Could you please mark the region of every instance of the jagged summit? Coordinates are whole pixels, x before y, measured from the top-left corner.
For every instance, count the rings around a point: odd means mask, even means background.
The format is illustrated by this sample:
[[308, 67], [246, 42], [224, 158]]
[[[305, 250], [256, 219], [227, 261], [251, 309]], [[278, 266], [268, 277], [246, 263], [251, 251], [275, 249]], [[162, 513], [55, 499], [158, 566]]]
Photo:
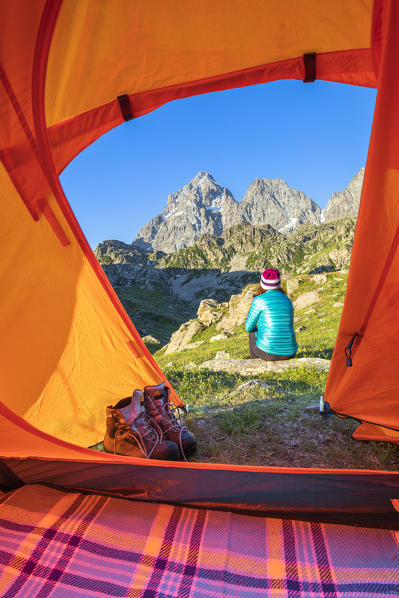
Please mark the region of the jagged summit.
[[229, 190], [219, 185], [211, 174], [205, 171], [198, 172], [184, 187], [169, 195], [165, 209], [140, 230], [132, 245], [143, 249], [168, 253], [191, 246], [203, 233], [219, 237], [227, 227], [245, 223], [262, 226], [269, 225], [283, 234], [291, 233], [303, 224], [308, 223], [315, 225], [347, 216], [353, 216], [357, 213], [363, 180], [364, 168], [362, 168], [344, 191], [333, 194], [323, 212], [314, 201], [300, 190], [293, 189], [280, 177], [272, 179], [258, 177], [250, 184], [242, 201], [237, 202]]
[[187, 201], [202, 204], [205, 206], [212, 206], [214, 203], [219, 204], [218, 200], [220, 196], [228, 195], [232, 197], [231, 193], [225, 188], [223, 188], [218, 184], [210, 173], [201, 170], [197, 175], [190, 180], [185, 186], [174, 193], [168, 195], [167, 208], [172, 209], [172, 207]]
[[330, 198], [325, 208], [322, 213], [322, 221], [331, 221], [348, 216], [355, 216], [358, 212], [364, 176], [365, 169], [363, 166], [356, 175], [351, 180], [348, 186], [343, 191], [334, 193]]
[[191, 179], [190, 183], [194, 185], [199, 183], [204, 179], [210, 180], [214, 182], [215, 182], [215, 180], [213, 176], [208, 172], [204, 171], [201, 171]]
[[182, 188], [168, 196], [167, 206], [162, 212], [141, 229], [133, 243], [143, 248], [171, 252], [191, 245], [202, 234], [220, 235], [227, 224], [230, 211], [234, 210], [236, 202], [229, 190], [220, 186], [210, 174], [205, 171], [201, 171]]
[[270, 224], [275, 229], [281, 232], [291, 232], [307, 221], [313, 224], [320, 222], [321, 209], [312, 200], [301, 191], [292, 188], [281, 178], [270, 179], [264, 178], [257, 178], [249, 187], [240, 205], [241, 211], [247, 221], [254, 225]]

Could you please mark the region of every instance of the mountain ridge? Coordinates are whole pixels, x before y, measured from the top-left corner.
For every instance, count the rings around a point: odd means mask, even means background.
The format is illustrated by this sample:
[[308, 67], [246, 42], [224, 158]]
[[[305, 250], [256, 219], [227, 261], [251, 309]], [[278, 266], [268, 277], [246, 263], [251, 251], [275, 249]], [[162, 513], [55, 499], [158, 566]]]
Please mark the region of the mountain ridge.
[[249, 186], [242, 200], [238, 202], [228, 189], [219, 185], [211, 174], [205, 171], [201, 171], [180, 189], [168, 196], [166, 207], [142, 227], [131, 245], [148, 252], [160, 250], [169, 253], [189, 247], [204, 233], [219, 237], [224, 230], [235, 225], [248, 223], [252, 225], [269, 225], [279, 232], [290, 234], [306, 223], [317, 225], [347, 217], [354, 217], [358, 210], [365, 168], [361, 168], [344, 190], [333, 193], [323, 211], [306, 193], [291, 187], [280, 177], [272, 179], [257, 177]]

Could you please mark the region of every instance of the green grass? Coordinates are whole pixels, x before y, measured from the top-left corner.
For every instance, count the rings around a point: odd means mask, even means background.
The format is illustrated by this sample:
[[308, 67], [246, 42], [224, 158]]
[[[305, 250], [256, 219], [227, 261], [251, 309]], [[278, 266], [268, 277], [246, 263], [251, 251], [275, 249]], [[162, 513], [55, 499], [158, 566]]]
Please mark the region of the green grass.
[[[170, 296], [161, 288], [153, 290], [143, 290], [133, 287], [115, 288], [119, 298], [134, 322], [137, 328], [151, 334], [165, 343], [174, 331], [179, 328], [182, 323], [190, 318], [194, 315], [190, 305], [183, 301], [176, 298], [173, 299], [173, 305], [171, 305]], [[151, 344], [150, 350], [155, 351], [159, 349], [159, 344]]]

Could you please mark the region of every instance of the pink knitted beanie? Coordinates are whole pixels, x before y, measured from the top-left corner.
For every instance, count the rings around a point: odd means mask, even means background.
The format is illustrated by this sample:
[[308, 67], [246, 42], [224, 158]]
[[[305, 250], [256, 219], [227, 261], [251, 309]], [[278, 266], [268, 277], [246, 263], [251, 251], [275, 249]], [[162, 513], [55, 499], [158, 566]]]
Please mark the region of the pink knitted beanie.
[[280, 288], [281, 284], [281, 280], [280, 273], [277, 269], [268, 268], [262, 273], [261, 277], [260, 284], [263, 289], [276, 289]]

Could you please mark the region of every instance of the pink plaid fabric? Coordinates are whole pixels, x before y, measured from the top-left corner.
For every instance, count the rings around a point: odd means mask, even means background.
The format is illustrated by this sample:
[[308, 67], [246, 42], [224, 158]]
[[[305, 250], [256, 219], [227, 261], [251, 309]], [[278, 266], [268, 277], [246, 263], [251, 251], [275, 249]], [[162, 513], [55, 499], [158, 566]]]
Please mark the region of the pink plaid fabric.
[[0, 593], [3, 598], [50, 597], [63, 598], [120, 596], [134, 598], [218, 598], [222, 597], [241, 598], [284, 598], [315, 597], [391, 598], [399, 596], [399, 551], [394, 532], [389, 531], [236, 515], [231, 513], [130, 501], [102, 496], [67, 493], [37, 485], [24, 487], [0, 498]]

